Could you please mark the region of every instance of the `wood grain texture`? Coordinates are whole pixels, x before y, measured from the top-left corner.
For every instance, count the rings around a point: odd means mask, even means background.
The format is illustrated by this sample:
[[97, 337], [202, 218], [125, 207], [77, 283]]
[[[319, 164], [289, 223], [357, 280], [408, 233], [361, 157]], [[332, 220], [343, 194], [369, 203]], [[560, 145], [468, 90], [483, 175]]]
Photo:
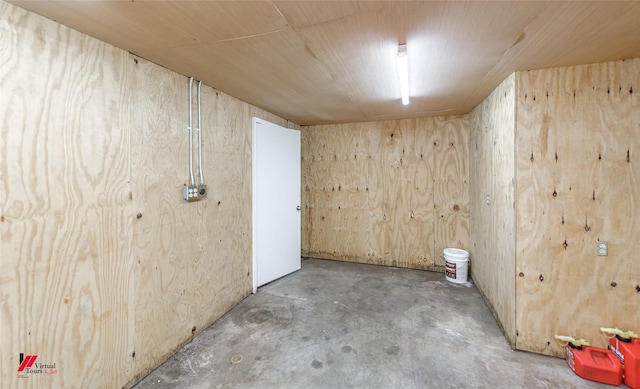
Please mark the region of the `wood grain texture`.
[[[640, 59], [518, 73], [516, 153], [517, 157], [517, 272], [521, 274], [517, 279], [517, 303], [516, 316], [518, 348], [553, 355], [561, 355], [562, 349], [553, 339], [553, 335], [571, 333], [589, 339], [594, 345], [605, 346], [606, 340], [598, 331], [599, 326], [615, 326], [637, 328], [640, 321], [640, 295], [637, 291], [640, 275], [637, 259], [640, 231], [640, 189], [637, 154], [640, 143], [640, 102], [636, 91], [640, 86]], [[609, 257], [596, 257], [596, 241], [600, 239], [609, 242]]]
[[[640, 1], [626, 1], [290, 1], [54, 1], [8, 0], [13, 3], [182, 74], [193, 75], [222, 91], [299, 123], [310, 125], [416, 118], [445, 114], [466, 114], [479, 104], [507, 77], [516, 70], [545, 68], [607, 61], [640, 56]], [[407, 43], [411, 73], [411, 105], [401, 106], [397, 82], [395, 57], [398, 43]]]
[[444, 270], [444, 255], [443, 250], [448, 247], [469, 248], [470, 231], [469, 226], [469, 198], [470, 194], [469, 177], [469, 147], [470, 131], [460, 131], [460, 126], [465, 129], [469, 129], [469, 121], [466, 115], [461, 123], [459, 117], [434, 117], [435, 131], [433, 143], [436, 170], [434, 176], [435, 243], [434, 247], [435, 251], [436, 266]]
[[[1, 353], [0, 378], [2, 387], [92, 387], [123, 386], [132, 376], [130, 350], [134, 334], [130, 299], [133, 292], [129, 168], [128, 86], [125, 68], [126, 53], [5, 3], [0, 3], [0, 122], [1, 130], [0, 227], [2, 233], [0, 291]], [[20, 353], [38, 356], [37, 363], [56, 364], [55, 374], [30, 374], [30, 379], [19, 379], [17, 370]]]
[[[305, 212], [303, 216], [303, 255], [316, 257], [430, 270], [443, 270], [442, 264], [434, 250], [436, 235], [447, 246], [465, 245], [468, 241], [468, 188], [467, 184], [468, 118], [464, 117], [431, 118], [302, 127], [303, 158], [302, 163]], [[451, 208], [442, 219], [446, 221], [436, 223], [435, 197], [434, 188], [436, 180], [442, 204], [437, 212], [444, 213], [443, 208]], [[448, 147], [436, 152], [435, 133], [446, 140], [455, 139], [455, 147]], [[439, 170], [444, 175], [438, 182], [435, 176]]]
[[471, 263], [473, 280], [487, 302], [511, 345], [515, 346], [515, 320], [516, 302], [515, 279], [516, 257], [515, 248], [516, 244], [515, 193], [515, 151], [514, 147], [515, 127], [515, 107], [516, 77], [513, 75], [508, 78], [470, 114], [471, 129], [470, 152], [470, 215]]
[[[195, 203], [185, 203], [181, 197], [182, 186], [188, 179], [187, 78], [9, 4], [0, 1], [0, 246], [0, 387], [48, 388], [104, 388], [129, 387], [252, 291], [251, 228], [251, 132], [253, 115], [284, 126], [298, 126], [203, 85], [203, 157], [208, 199]], [[30, 374], [30, 379], [18, 379], [19, 354], [38, 355], [38, 363], [56, 364], [56, 374]]]
[[[136, 335], [135, 350], [135, 381], [145, 375], [192, 338], [249, 294], [252, 288], [251, 214], [251, 143], [252, 117], [256, 116], [286, 126], [285, 121], [204, 85], [202, 91], [203, 174], [208, 188], [207, 199], [188, 204], [181, 199], [182, 186], [189, 183], [188, 126], [188, 79], [137, 57], [132, 56], [129, 62], [134, 100], [140, 105], [139, 111], [130, 117], [136, 131], [132, 133], [131, 149], [134, 214], [140, 213], [144, 216], [135, 222], [133, 239], [137, 273]], [[194, 147], [194, 171], [198, 182], [197, 151]], [[194, 129], [197, 125], [197, 110], [194, 102]]]
[[[184, 343], [191, 335], [194, 319], [193, 291], [189, 273], [195, 271], [193, 264], [202, 258], [201, 240], [202, 222], [198, 216], [200, 204], [180, 203], [180, 189], [188, 175], [188, 139], [186, 135], [188, 126], [187, 93], [183, 77], [136, 58], [131, 58], [130, 72], [133, 95], [132, 99], [139, 107], [131, 118], [133, 129], [131, 144], [132, 196], [135, 209], [131, 217], [139, 213], [143, 216], [134, 223], [133, 243], [136, 266], [136, 295], [135, 306], [136, 332], [147, 334], [137, 338], [131, 351], [135, 353], [135, 369], [141, 376], [163, 361], [163, 357], [173, 351], [175, 346]], [[155, 299], [157, 304], [147, 304]]]

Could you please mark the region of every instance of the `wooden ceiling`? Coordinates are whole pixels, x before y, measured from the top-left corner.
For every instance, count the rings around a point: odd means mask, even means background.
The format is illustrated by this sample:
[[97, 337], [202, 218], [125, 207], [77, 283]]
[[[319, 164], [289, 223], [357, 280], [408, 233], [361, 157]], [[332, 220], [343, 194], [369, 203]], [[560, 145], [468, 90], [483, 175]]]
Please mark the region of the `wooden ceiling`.
[[[559, 1], [466, 2], [367, 1], [59, 1], [11, 0], [13, 4], [32, 11], [187, 76], [192, 76], [217, 89], [299, 124], [341, 123], [468, 113], [513, 71], [600, 62], [640, 56], [640, 1], [563, 2]], [[406, 42], [409, 57], [411, 103], [407, 106], [401, 105], [395, 58], [398, 44]]]

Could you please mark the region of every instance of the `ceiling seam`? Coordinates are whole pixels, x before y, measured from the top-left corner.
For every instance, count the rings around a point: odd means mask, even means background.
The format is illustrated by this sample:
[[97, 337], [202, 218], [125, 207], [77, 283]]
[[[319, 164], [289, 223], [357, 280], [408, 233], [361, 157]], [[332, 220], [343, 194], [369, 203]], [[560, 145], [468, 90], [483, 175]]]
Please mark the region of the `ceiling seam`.
[[[519, 44], [525, 39], [527, 31], [532, 24], [537, 21], [540, 16], [544, 11], [546, 6], [541, 8], [535, 16], [526, 24], [522, 30], [521, 34], [515, 39], [503, 54], [500, 59], [485, 75], [482, 80], [487, 80], [491, 75], [495, 73], [497, 68], [504, 60], [507, 55], [515, 46]], [[469, 99], [474, 96], [478, 86], [471, 92], [473, 93], [468, 94], [464, 102], [464, 107], [469, 103]], [[467, 114], [471, 112], [475, 107], [471, 108]], [[546, 4], [550, 3], [550, 1], [545, 1]], [[477, 83], [479, 86], [482, 83]], [[505, 80], [500, 80], [501, 82]], [[487, 96], [483, 97], [486, 98]]]
[[[297, 30], [288, 20], [279, 8], [273, 1], [271, 3], [284, 20], [286, 24], [304, 44], [306, 52], [314, 58], [317, 62], [325, 71], [338, 86], [341, 85], [329, 69], [325, 64], [316, 54], [311, 48], [301, 34]], [[362, 110], [359, 105], [354, 102], [350, 94], [346, 92], [346, 96], [348, 96], [349, 100], [357, 110], [361, 114], [363, 118], [369, 118]]]

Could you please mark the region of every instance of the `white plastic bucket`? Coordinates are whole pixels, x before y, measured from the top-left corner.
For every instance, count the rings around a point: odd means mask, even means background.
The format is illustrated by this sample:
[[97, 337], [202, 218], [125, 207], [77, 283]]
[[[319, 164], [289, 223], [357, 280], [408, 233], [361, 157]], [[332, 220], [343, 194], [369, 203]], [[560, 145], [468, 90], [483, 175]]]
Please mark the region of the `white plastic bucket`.
[[465, 250], [454, 248], [444, 248], [445, 270], [445, 275], [447, 280], [454, 283], [467, 283], [469, 253]]

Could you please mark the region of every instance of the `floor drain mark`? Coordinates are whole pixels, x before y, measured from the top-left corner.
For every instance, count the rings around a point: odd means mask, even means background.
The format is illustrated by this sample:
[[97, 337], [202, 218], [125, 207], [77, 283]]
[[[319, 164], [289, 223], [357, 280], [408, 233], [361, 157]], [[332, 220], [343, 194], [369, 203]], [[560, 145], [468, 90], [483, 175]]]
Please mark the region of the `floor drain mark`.
[[240, 354], [233, 356], [231, 359], [231, 363], [234, 364], [240, 363], [243, 359], [243, 355], [241, 354]]

